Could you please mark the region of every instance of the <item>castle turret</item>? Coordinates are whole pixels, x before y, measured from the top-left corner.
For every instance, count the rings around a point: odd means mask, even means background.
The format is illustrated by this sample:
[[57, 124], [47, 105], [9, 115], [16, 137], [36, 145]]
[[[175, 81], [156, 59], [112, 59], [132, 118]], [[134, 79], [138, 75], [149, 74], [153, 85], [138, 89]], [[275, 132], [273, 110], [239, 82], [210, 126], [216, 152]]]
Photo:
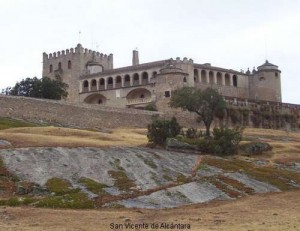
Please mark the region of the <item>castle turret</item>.
[[257, 71], [252, 73], [252, 75], [248, 77], [252, 79], [250, 88], [250, 92], [251, 98], [268, 101], [280, 102], [282, 101], [281, 96], [281, 75], [280, 77], [281, 72], [276, 65], [269, 63], [267, 59], [266, 62], [260, 66], [257, 67]]

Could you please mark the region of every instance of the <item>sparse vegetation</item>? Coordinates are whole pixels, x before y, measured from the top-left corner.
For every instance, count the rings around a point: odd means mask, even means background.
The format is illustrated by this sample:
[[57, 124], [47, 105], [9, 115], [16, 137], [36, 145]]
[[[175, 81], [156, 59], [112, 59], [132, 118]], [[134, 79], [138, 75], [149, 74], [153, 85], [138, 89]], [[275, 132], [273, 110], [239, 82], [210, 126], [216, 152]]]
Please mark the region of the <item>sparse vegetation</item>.
[[90, 191], [96, 194], [101, 196], [102, 195], [107, 195], [107, 192], [103, 189], [108, 187], [107, 185], [100, 183], [88, 178], [80, 178], [78, 182], [79, 183], [83, 185]]
[[72, 187], [69, 181], [63, 179], [57, 178], [52, 178], [47, 181], [46, 185], [49, 191], [55, 193], [55, 195], [62, 195], [74, 192], [74, 188], [73, 190]]
[[128, 191], [132, 190], [130, 189], [136, 186], [134, 182], [134, 181], [129, 178], [128, 177], [124, 171], [118, 171], [110, 170], [108, 172], [113, 179], [114, 177], [114, 186], [121, 190]]
[[61, 208], [82, 209], [90, 209], [95, 208], [95, 204], [93, 200], [88, 199], [87, 195], [81, 192], [71, 192], [73, 193], [66, 194], [59, 196], [50, 196], [40, 200], [33, 205], [37, 207], [57, 208]]
[[0, 130], [12, 128], [23, 127], [35, 127], [38, 125], [36, 124], [20, 120], [16, 120], [8, 118], [1, 118], [0, 116]]

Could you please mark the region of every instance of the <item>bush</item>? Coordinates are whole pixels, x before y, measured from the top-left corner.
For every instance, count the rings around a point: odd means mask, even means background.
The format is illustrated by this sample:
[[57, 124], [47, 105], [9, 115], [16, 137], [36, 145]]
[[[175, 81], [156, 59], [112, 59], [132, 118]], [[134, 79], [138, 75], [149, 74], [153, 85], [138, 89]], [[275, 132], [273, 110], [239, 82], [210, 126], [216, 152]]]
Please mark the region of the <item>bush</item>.
[[225, 155], [236, 154], [238, 151], [238, 145], [242, 138], [242, 129], [240, 128], [231, 129], [224, 127], [220, 127], [222, 128], [214, 128], [213, 133], [213, 138], [211, 139], [202, 139], [198, 141], [198, 150], [204, 153], [210, 153], [220, 155]]
[[188, 128], [186, 132], [186, 137], [189, 138], [198, 138], [199, 136], [197, 129], [193, 128]]
[[226, 127], [222, 127], [218, 128], [214, 128], [213, 132], [215, 144], [214, 145], [214, 153], [217, 154], [225, 155], [232, 154], [236, 154], [238, 151], [238, 146], [240, 142], [242, 139], [242, 133], [243, 129], [242, 128], [238, 128], [230, 129]]
[[181, 128], [177, 122], [176, 118], [174, 117], [170, 120], [158, 120], [160, 119], [155, 120], [150, 124], [148, 126], [148, 132], [147, 136], [150, 143], [151, 141], [154, 145], [158, 145], [163, 146], [165, 143], [167, 138], [171, 138], [176, 137], [179, 133], [180, 135]]

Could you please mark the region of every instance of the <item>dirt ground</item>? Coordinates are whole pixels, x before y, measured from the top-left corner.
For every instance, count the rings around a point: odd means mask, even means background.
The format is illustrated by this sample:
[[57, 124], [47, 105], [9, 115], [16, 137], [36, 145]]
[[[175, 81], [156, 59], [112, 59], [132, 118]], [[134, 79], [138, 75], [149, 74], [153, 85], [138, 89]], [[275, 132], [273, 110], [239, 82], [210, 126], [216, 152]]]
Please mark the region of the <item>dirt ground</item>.
[[[51, 231], [98, 231], [121, 230], [226, 230], [240, 231], [261, 230], [300, 230], [300, 190], [281, 193], [275, 193], [263, 194], [245, 197], [234, 201], [216, 201], [205, 204], [200, 204], [173, 209], [157, 210], [133, 209], [112, 209], [90, 210], [68, 210], [46, 209], [22, 207], [0, 207], [0, 230], [13, 231]], [[188, 224], [192, 227], [183, 229], [171, 229], [163, 228], [152, 229], [150, 224], [154, 223], [160, 226], [162, 222]], [[144, 228], [125, 228], [124, 223], [139, 224], [144, 224]], [[148, 228], [145, 227], [148, 223]]]

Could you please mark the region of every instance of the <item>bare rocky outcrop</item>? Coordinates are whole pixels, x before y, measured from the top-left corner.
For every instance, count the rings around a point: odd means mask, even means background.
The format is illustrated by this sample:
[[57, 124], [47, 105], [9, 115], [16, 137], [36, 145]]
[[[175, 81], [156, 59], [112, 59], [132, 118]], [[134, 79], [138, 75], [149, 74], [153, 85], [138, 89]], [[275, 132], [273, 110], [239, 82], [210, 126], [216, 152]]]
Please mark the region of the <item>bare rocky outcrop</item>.
[[[105, 191], [109, 196], [101, 200], [102, 206], [110, 206], [115, 205], [129, 207], [154, 208], [163, 208], [174, 207], [186, 204], [200, 203], [216, 199], [232, 199], [234, 195], [247, 195], [247, 191], [243, 192], [241, 184], [257, 193], [275, 191], [281, 191], [277, 188], [265, 182], [261, 182], [243, 173], [227, 172], [220, 168], [201, 165], [201, 156], [197, 155], [163, 150], [138, 147], [126, 148], [119, 147], [111, 148], [61, 148], [26, 148], [1, 150], [0, 155], [9, 171], [18, 176], [21, 180], [34, 183], [37, 188], [45, 192], [43, 187], [50, 178], [60, 178], [68, 180], [73, 186], [88, 194], [90, 198], [97, 196], [81, 185], [79, 180], [83, 178], [91, 179], [106, 186]], [[225, 183], [231, 181], [238, 182], [239, 189]], [[222, 182], [221, 176], [225, 177], [227, 181]], [[218, 177], [218, 182], [213, 180]], [[24, 193], [22, 188], [18, 188]]]

